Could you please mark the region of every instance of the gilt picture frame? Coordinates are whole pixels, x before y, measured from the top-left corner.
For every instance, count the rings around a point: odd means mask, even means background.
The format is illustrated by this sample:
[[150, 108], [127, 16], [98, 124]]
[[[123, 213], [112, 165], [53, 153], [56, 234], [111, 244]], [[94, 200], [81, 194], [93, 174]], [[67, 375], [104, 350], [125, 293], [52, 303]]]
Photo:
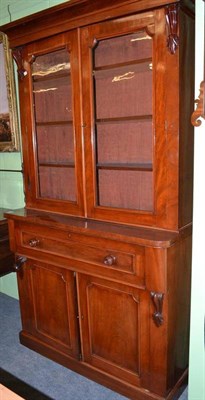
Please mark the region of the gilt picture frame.
[[18, 123], [17, 102], [15, 86], [15, 82], [13, 62], [11, 51], [9, 48], [8, 38], [4, 33], [0, 32], [0, 152], [10, 152], [19, 151], [19, 128]]

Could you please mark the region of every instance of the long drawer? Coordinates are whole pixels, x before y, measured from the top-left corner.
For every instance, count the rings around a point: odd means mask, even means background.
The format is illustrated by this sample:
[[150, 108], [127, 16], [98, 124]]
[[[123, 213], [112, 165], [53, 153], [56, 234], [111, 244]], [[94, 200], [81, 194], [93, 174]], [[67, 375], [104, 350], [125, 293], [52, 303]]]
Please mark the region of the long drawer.
[[16, 228], [16, 235], [17, 251], [28, 256], [55, 263], [72, 268], [82, 271], [113, 279], [119, 281], [126, 281], [131, 284], [144, 285], [144, 247], [113, 240], [96, 237], [68, 231], [28, 224], [20, 223]]

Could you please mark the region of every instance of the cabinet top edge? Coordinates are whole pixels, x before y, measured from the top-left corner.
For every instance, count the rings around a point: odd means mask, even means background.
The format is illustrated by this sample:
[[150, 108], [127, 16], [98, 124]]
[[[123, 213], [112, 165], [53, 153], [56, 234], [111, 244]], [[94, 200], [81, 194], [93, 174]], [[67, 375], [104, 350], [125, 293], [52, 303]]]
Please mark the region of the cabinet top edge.
[[68, 30], [80, 27], [106, 20], [139, 12], [146, 11], [165, 6], [174, 3], [178, 3], [185, 10], [194, 13], [195, 4], [195, 0], [126, 0], [94, 0], [71, 0], [59, 5], [45, 9], [41, 11], [16, 20], [1, 26], [0, 25], [0, 30], [8, 35], [11, 49], [12, 48], [26, 44], [38, 39], [43, 38], [67, 31]]
[[8, 211], [10, 210], [7, 208], [0, 208], [0, 225], [3, 224], [5, 224], [6, 220], [6, 217], [3, 215]]
[[122, 241], [145, 246], [167, 248], [171, 246], [182, 238], [191, 235], [191, 226], [186, 227], [180, 231], [171, 231], [147, 227], [137, 226], [137, 227], [108, 222], [99, 221], [77, 217], [62, 215], [23, 208], [23, 209], [14, 210], [5, 212], [4, 216], [9, 220], [43, 226], [63, 230], [70, 232], [75, 232], [91, 236], [96, 236], [103, 238], [107, 238], [115, 240]]

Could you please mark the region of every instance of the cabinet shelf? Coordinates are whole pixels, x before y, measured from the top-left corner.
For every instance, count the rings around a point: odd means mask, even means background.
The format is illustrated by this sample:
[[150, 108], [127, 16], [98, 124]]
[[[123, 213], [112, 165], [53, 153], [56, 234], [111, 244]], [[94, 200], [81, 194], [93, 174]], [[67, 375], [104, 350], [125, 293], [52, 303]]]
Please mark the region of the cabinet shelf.
[[105, 124], [114, 123], [129, 122], [145, 120], [152, 120], [152, 115], [150, 114], [144, 115], [132, 116], [116, 117], [108, 118], [96, 119], [96, 124]]
[[71, 125], [73, 124], [73, 120], [64, 120], [66, 121], [61, 120], [59, 121], [37, 121], [36, 124], [37, 128], [39, 126], [50, 126], [65, 125], [69, 125], [67, 124]]
[[152, 172], [153, 171], [153, 167], [152, 163], [105, 163], [100, 163], [96, 164], [97, 169], [112, 170], [127, 170], [132, 171], [130, 170], [139, 171], [148, 171]]
[[52, 162], [41, 162], [37, 165], [39, 165], [39, 167], [47, 167], [64, 168], [74, 168], [75, 166], [74, 162], [64, 162], [60, 163]]
[[48, 75], [44, 75], [42, 76], [33, 74], [32, 79], [33, 77], [33, 82], [42, 82], [55, 79], [58, 78], [58, 79], [70, 77], [71, 75], [71, 73], [70, 72], [66, 72], [62, 73], [57, 72], [55, 73], [51, 73]]
[[152, 58], [151, 57], [143, 59], [137, 60], [136, 60], [125, 62], [118, 63], [106, 65], [98, 67], [95, 67], [93, 70], [93, 74], [95, 74], [95, 72], [106, 70], [114, 69], [123, 67], [135, 65], [147, 63], [151, 63], [152, 62]]

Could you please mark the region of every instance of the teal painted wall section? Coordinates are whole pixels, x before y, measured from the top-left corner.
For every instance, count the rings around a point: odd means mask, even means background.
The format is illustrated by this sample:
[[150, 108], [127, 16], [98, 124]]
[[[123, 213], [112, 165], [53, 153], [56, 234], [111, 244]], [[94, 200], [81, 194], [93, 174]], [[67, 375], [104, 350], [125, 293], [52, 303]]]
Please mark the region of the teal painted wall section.
[[[0, 203], [1, 207], [9, 208], [13, 209], [15, 208], [19, 208], [24, 206], [23, 185], [22, 176], [21, 172], [14, 172], [16, 171], [21, 171], [22, 166], [21, 165], [21, 153], [10, 153], [12, 154], [4, 153], [0, 153], [0, 169], [6, 172], [0, 172]], [[7, 172], [7, 170], [12, 170], [13, 172]]]
[[[35, 13], [47, 8], [66, 2], [68, 0], [4, 0], [0, 0], [0, 26], [30, 14]], [[0, 207], [12, 209], [20, 208], [24, 206], [24, 202], [23, 183], [22, 174], [18, 172], [8, 172], [0, 172]], [[22, 162], [21, 157], [21, 152], [15, 153], [0, 153], [0, 170], [21, 170], [21, 166]], [[14, 298], [18, 298], [18, 291], [17, 287], [16, 274], [12, 273], [0, 278], [0, 291]]]
[[15, 20], [34, 13], [38, 12], [42, 10], [59, 4], [67, 1], [69, 0], [9, 0], [0, 0], [0, 24], [2, 25]]
[[[4, 208], [14, 209], [23, 207], [24, 205], [23, 185], [22, 176], [21, 172], [15, 172], [17, 170], [21, 170], [21, 153], [0, 153], [0, 169], [6, 170], [4, 172], [0, 172], [0, 206]], [[16, 274], [12, 273], [0, 278], [0, 291], [11, 296], [11, 297], [18, 298], [18, 294], [16, 278]], [[9, 169], [15, 171], [13, 172], [5, 172]]]

